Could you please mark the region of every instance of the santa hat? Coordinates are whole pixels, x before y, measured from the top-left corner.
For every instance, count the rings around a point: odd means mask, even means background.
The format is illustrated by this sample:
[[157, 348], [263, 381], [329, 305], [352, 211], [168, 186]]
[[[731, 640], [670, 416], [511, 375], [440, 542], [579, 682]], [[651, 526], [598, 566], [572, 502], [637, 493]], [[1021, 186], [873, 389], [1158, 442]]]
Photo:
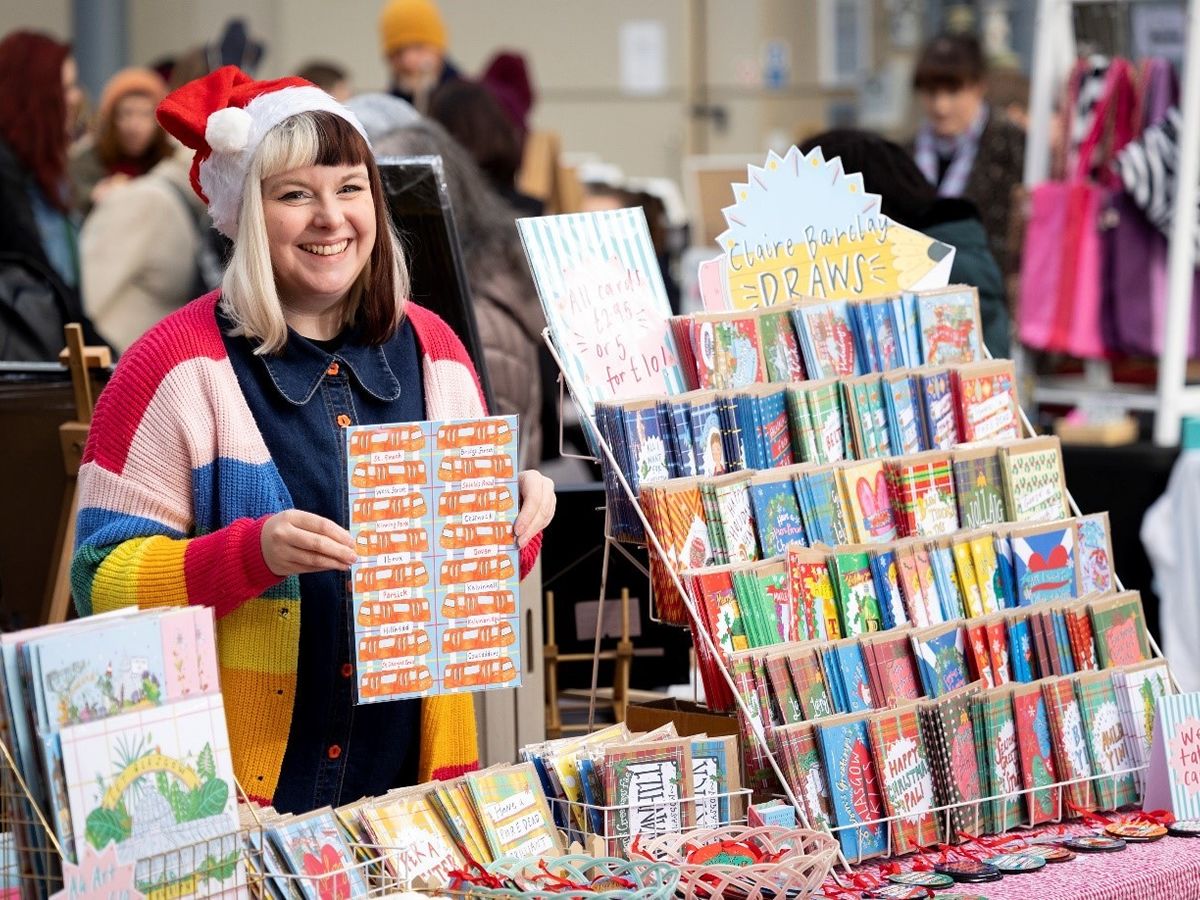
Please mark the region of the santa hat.
[[331, 113], [348, 121], [366, 139], [366, 134], [354, 114], [323, 91], [302, 78], [290, 77], [267, 81], [255, 81], [235, 66], [225, 66], [170, 93], [158, 107], [157, 118], [164, 128], [186, 146], [195, 150], [190, 176], [192, 187], [207, 204], [216, 229], [232, 239], [236, 236], [239, 213], [249, 167], [262, 140], [272, 128], [296, 114], [318, 111]]

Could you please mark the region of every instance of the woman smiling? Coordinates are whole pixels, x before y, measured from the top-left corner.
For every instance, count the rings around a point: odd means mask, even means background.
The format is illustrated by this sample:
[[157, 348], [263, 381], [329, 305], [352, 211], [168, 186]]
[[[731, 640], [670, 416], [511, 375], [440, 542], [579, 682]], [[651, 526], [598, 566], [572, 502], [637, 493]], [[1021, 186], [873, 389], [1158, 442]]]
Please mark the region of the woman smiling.
[[[403, 254], [392, 230], [371, 150], [351, 112], [300, 78], [257, 83], [230, 66], [168, 95], [158, 111], [163, 126], [196, 152], [191, 181], [234, 250], [220, 291], [200, 298], [160, 323], [126, 353], [97, 405], [81, 473], [77, 548], [73, 568], [73, 594], [81, 614], [128, 606], [202, 604], [214, 608], [224, 696], [236, 773], [249, 795], [288, 813], [336, 804], [430, 778], [453, 776], [477, 766], [475, 722], [470, 694], [354, 706], [348, 566], [357, 559], [349, 532], [344, 430], [349, 425], [479, 417], [485, 413], [476, 375], [460, 341], [438, 317], [410, 302]], [[521, 508], [514, 527], [524, 576], [537, 556], [541, 530], [554, 515], [553, 484], [535, 471], [519, 474]]]

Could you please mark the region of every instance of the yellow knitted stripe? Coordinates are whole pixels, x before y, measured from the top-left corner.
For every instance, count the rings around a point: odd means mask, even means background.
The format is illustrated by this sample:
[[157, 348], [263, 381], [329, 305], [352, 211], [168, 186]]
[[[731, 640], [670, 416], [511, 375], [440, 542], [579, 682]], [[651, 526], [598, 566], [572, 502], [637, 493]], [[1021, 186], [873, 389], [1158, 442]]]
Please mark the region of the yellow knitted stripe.
[[295, 674], [297, 667], [300, 625], [300, 601], [295, 599], [254, 598], [217, 621], [218, 652], [220, 663], [225, 668], [279, 675]]
[[[235, 774], [244, 790], [252, 797], [269, 802], [275, 793], [286, 747], [296, 686], [296, 672], [284, 674], [265, 673], [257, 669], [221, 666], [222, 688]], [[224, 634], [218, 637], [218, 647], [224, 644]], [[249, 604], [263, 603], [259, 598]]]
[[422, 719], [420, 741], [420, 757], [418, 781], [430, 781], [438, 770], [460, 770], [465, 766], [472, 767], [478, 763], [478, 744], [473, 694], [465, 693], [424, 698], [422, 705]]
[[99, 613], [134, 605], [144, 608], [187, 605], [184, 557], [189, 542], [160, 535], [127, 540], [116, 546], [99, 565], [93, 581], [91, 594], [94, 613]]

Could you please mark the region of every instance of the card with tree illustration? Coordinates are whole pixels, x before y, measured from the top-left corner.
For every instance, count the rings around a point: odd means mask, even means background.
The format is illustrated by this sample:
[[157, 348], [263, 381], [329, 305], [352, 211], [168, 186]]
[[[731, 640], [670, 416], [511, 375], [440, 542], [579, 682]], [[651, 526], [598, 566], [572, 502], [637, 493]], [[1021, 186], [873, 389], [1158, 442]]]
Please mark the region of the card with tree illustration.
[[[144, 894], [171, 887], [185, 894], [204, 881], [204, 890], [221, 890], [236, 885], [242, 872], [242, 852], [235, 835], [238, 825], [233, 767], [221, 695], [216, 693], [65, 728], [59, 733], [75, 843], [80, 855], [115, 845], [119, 861], [135, 864], [135, 887]], [[171, 853], [195, 846], [197, 851]]]
[[999, 451], [1002, 478], [1005, 488], [1005, 506], [1010, 520], [1017, 523], [1049, 522], [1066, 518], [1070, 515], [1059, 439], [1055, 436], [1042, 436], [1004, 444]]

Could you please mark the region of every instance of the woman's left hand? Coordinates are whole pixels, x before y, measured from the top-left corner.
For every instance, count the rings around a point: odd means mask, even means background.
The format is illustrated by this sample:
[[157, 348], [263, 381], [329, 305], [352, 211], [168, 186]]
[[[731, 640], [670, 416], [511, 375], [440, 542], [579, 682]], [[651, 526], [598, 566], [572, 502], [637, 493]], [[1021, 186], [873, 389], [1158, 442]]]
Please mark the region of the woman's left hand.
[[524, 548], [531, 538], [544, 529], [553, 518], [556, 506], [556, 500], [553, 481], [536, 470], [527, 470], [519, 473], [518, 480], [520, 499], [520, 510], [514, 525], [514, 532], [517, 539], [519, 548]]

